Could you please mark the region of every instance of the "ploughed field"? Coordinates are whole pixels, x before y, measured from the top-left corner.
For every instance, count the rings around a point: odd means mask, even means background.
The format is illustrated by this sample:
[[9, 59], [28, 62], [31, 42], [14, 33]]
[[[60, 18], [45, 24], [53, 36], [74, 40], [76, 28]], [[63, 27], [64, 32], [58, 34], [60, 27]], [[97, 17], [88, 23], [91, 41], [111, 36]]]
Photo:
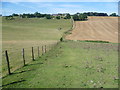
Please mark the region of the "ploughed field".
[[117, 43], [118, 41], [118, 17], [99, 17], [91, 16], [93, 17], [88, 17], [88, 20], [86, 21], [75, 21], [74, 26], [74, 30], [73, 28], [72, 34], [68, 35], [66, 38], [66, 39], [73, 40], [93, 40], [98, 41], [96, 40], [101, 41], [107, 41]]

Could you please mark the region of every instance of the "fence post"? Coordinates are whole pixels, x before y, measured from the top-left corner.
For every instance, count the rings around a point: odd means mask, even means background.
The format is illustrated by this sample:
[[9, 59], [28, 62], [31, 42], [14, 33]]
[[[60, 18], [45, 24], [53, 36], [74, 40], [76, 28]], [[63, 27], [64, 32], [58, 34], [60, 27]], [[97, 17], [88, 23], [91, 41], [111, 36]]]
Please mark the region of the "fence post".
[[42, 56], [44, 53], [44, 49], [42, 45]]
[[34, 51], [32, 46], [32, 60], [34, 61], [35, 60], [34, 57]]
[[9, 61], [9, 57], [7, 51], [7, 49], [5, 52], [6, 58], [8, 69], [8, 74], [10, 75], [11, 74]]
[[38, 57], [40, 57], [40, 53], [39, 46], [38, 47]]
[[25, 67], [25, 52], [23, 47], [22, 53], [23, 57], [23, 62]]
[[46, 44], [45, 46], [45, 54], [46, 52]]

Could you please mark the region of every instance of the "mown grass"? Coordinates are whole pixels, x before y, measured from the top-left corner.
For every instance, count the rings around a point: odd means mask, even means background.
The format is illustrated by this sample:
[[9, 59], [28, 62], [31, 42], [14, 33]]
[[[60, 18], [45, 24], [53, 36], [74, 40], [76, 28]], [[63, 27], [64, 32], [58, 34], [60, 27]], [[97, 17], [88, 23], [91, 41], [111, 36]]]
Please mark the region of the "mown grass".
[[96, 43], [73, 41], [66, 41], [60, 43], [50, 51], [48, 52], [40, 58], [36, 59], [36, 61], [32, 62], [26, 66], [20, 69], [15, 71], [12, 75], [6, 76], [3, 80], [3, 87], [6, 88], [118, 88], [118, 46], [117, 44], [105, 43]]
[[[72, 25], [71, 24], [71, 20], [60, 19], [60, 20], [55, 19], [47, 20], [49, 19], [31, 18], [26, 18], [20, 19], [22, 18], [16, 18], [13, 20], [6, 20], [3, 16], [2, 21], [2, 47], [2, 68], [3, 72], [2, 74], [3, 76], [7, 74], [7, 65], [5, 55], [5, 50], [8, 50], [9, 58], [10, 59], [11, 71], [13, 71], [23, 66], [22, 53], [22, 48], [26, 49], [25, 50], [25, 54], [26, 62], [27, 63], [31, 61], [32, 61], [31, 56], [31, 47], [34, 47], [35, 57], [36, 59], [37, 57], [37, 49], [39, 45], [40, 49], [40, 55], [41, 53], [41, 47], [45, 45], [49, 46], [56, 43], [60, 38], [63, 34], [65, 32], [70, 29]], [[61, 30], [58, 29], [61, 28]]]

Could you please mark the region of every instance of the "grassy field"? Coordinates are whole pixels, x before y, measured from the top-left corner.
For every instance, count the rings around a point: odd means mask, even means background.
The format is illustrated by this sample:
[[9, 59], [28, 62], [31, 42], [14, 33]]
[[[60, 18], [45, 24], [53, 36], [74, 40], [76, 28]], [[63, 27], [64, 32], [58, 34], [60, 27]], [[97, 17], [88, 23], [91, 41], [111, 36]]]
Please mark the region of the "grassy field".
[[[14, 48], [15, 49], [19, 47], [33, 46], [31, 45], [35, 43], [35, 42], [37, 43], [50, 41], [52, 42], [53, 40], [53, 42], [57, 40], [59, 40], [63, 33], [64, 32], [70, 29], [71, 27], [71, 21], [69, 20], [61, 19], [63, 20], [50, 19], [52, 20], [43, 19], [33, 18], [27, 19], [29, 18], [19, 19], [21, 18], [17, 18], [14, 20], [7, 20], [3, 19], [2, 24], [3, 24], [2, 27], [3, 31], [2, 32], [3, 37], [2, 35], [3, 45], [3, 50], [12, 48], [12, 49]], [[61, 30], [57, 30], [60, 28], [62, 28]]]
[[101, 88], [99, 87], [108, 88], [117, 88], [118, 86], [118, 46], [117, 44], [107, 43], [84, 42], [76, 41], [65, 41], [67, 42], [62, 42], [60, 43], [50, 51], [39, 59], [18, 70], [15, 71], [12, 75], [6, 76], [3, 80], [3, 84], [4, 88]]
[[[54, 19], [55, 20], [51, 19], [51, 20], [36, 18], [26, 18], [20, 19], [22, 18], [17, 18], [14, 20], [7, 20], [4, 18], [3, 17], [2, 26], [2, 47], [2, 63], [3, 77], [7, 72], [7, 65], [6, 63], [4, 51], [7, 50], [8, 50], [8, 52], [10, 60], [11, 70], [13, 71], [22, 66], [23, 66], [22, 53], [22, 48], [25, 48], [25, 53], [26, 63], [30, 62], [31, 60], [31, 47], [34, 47], [35, 57], [36, 59], [37, 55], [37, 48], [39, 45], [41, 51], [42, 44], [43, 45], [50, 45], [56, 43], [60, 38], [63, 34], [65, 32], [70, 29], [71, 29], [72, 25], [71, 20], [67, 20], [63, 19], [60, 20]], [[58, 29], [61, 28], [61, 30]], [[41, 52], [40, 53], [41, 55]]]
[[[57, 42], [63, 34], [63, 32], [65, 32], [71, 29], [72, 27], [71, 20], [63, 20], [65, 19], [58, 20], [54, 19], [50, 20], [33, 18], [35, 19], [20, 19], [18, 18], [14, 20], [7, 21], [3, 19], [3, 51], [8, 48], [10, 59], [11, 70], [14, 71], [12, 75], [8, 75], [4, 77], [3, 78], [3, 87], [6, 88], [101, 88], [99, 87], [108, 88], [117, 88], [118, 86], [118, 44], [116, 43], [108, 43], [100, 41], [87, 41], [77, 41], [77, 38], [81, 36], [82, 35], [74, 35], [77, 37], [74, 41], [70, 40], [65, 40], [64, 42], [60, 42], [58, 45], [53, 48], [48, 52], [39, 58], [37, 58], [37, 47], [35, 46], [48, 45], [53, 44]], [[29, 62], [26, 66], [19, 69], [18, 68], [23, 65], [23, 61], [21, 55], [21, 50], [24, 46], [25, 49], [26, 61]], [[2, 63], [3, 75], [7, 73], [7, 69], [4, 52], [3, 53], [3, 61]], [[35, 54], [35, 61], [31, 62], [31, 47], [34, 46]], [[103, 30], [107, 30], [109, 26], [108, 24], [108, 27], [103, 29]], [[57, 29], [62, 28], [61, 31]], [[67, 32], [68, 35], [71, 32]], [[78, 25], [74, 28], [79, 27]], [[73, 35], [74, 33], [70, 34]]]

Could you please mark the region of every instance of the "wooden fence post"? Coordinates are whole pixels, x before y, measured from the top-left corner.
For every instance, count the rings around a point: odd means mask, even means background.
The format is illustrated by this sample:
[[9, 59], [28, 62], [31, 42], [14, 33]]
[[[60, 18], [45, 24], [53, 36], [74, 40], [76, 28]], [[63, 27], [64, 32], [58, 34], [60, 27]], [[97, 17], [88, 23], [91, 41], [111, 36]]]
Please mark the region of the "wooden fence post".
[[34, 61], [35, 60], [34, 57], [34, 51], [32, 46], [32, 60]]
[[38, 47], [38, 57], [40, 57], [40, 53], [39, 46]]
[[42, 56], [44, 53], [44, 49], [42, 45]]
[[23, 57], [23, 62], [25, 67], [25, 52], [23, 47], [22, 53]]
[[5, 52], [6, 58], [8, 69], [8, 74], [10, 75], [11, 74], [9, 61], [9, 57], [7, 51], [7, 49]]
[[45, 54], [46, 52], [46, 44], [45, 46]]

